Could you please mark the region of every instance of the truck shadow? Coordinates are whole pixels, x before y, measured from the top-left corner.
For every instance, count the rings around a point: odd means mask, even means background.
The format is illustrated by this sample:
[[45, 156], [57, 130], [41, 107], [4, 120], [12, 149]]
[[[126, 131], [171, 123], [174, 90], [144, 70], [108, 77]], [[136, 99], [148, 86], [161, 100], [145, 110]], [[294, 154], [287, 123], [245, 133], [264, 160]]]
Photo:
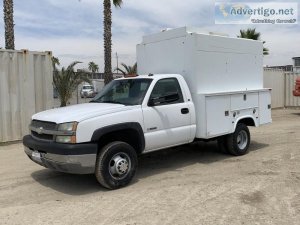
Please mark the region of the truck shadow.
[[[216, 142], [200, 142], [182, 146], [168, 149], [160, 151], [147, 154], [140, 157], [139, 162], [139, 166], [137, 175], [137, 179], [139, 179], [159, 173], [163, 173], [169, 171], [174, 171], [179, 170], [184, 167], [194, 164], [209, 164], [224, 160], [232, 161], [232, 159], [239, 161], [243, 160], [242, 157], [237, 157], [227, 154], [221, 153], [217, 146]], [[250, 152], [259, 150], [270, 145], [251, 141]]]
[[[175, 171], [187, 166], [194, 164], [210, 164], [218, 161], [229, 160], [236, 157], [227, 154], [223, 154], [219, 152], [216, 142], [212, 142], [206, 143], [201, 142], [173, 148], [172, 148], [143, 155], [139, 157], [139, 165], [137, 174], [132, 183], [132, 184], [136, 183], [140, 180], [156, 174], [163, 173], [169, 171]], [[31, 175], [34, 180], [44, 186], [68, 195], [83, 195], [101, 191], [109, 191], [106, 189], [101, 187], [97, 182], [93, 174], [89, 175], [76, 175], [68, 174], [52, 171], [48, 169], [43, 169], [33, 172]], [[260, 143], [252, 141], [250, 148], [250, 151], [256, 151], [269, 146], [266, 144]]]
[[70, 195], [83, 195], [92, 193], [100, 191], [107, 191], [106, 189], [101, 187], [97, 182], [93, 174], [87, 175], [78, 175], [62, 173], [50, 170], [51, 169], [42, 169], [32, 173], [31, 176], [34, 180], [44, 186], [52, 189], [59, 192]]

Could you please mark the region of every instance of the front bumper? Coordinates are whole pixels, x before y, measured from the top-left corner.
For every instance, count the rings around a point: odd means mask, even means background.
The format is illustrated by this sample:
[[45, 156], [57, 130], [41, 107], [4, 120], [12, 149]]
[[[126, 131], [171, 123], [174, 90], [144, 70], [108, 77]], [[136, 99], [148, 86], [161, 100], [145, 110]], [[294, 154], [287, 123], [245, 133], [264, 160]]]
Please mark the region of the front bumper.
[[[54, 142], [38, 140], [29, 135], [23, 137], [24, 150], [30, 159], [36, 163], [50, 169], [62, 172], [76, 174], [89, 174], [94, 173], [96, 160], [97, 150], [97, 143], [71, 144], [63, 144]], [[39, 158], [35, 157], [35, 153], [39, 153]]]
[[82, 92], [81, 95], [81, 97], [85, 97], [83, 96], [88, 97], [95, 97], [96, 93], [95, 95], [95, 92]]

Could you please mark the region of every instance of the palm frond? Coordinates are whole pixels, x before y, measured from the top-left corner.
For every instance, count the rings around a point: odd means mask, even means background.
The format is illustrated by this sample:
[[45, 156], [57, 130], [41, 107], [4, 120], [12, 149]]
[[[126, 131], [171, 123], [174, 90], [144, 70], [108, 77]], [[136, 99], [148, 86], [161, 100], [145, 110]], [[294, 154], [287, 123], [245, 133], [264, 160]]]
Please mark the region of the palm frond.
[[115, 71], [119, 71], [120, 72], [124, 75], [128, 74], [123, 70], [119, 68], [116, 68]]
[[[260, 40], [261, 36], [261, 33], [260, 32], [256, 32], [256, 28], [251, 29], [251, 28], [246, 29], [248, 30], [240, 30], [240, 35], [237, 36], [240, 38], [242, 38], [256, 40]], [[269, 49], [265, 48], [263, 48], [263, 55], [268, 55], [269, 53]], [[263, 41], [263, 45], [264, 44], [267, 42]]]
[[58, 70], [53, 73], [53, 84], [57, 91], [61, 102], [61, 106], [65, 106], [68, 101], [72, 96], [73, 92], [78, 89], [77, 88], [80, 83], [85, 82], [91, 83], [91, 82], [84, 71], [76, 73], [74, 70], [74, 66], [81, 62], [75, 61], [68, 66], [67, 69], [63, 67], [59, 72]]
[[75, 65], [76, 65], [83, 62], [78, 61], [75, 61], [71, 63], [67, 68], [68, 71], [72, 70], [73, 72], [74, 70]]
[[117, 7], [121, 7], [121, 6], [123, 2], [122, 0], [113, 0], [113, 4]]

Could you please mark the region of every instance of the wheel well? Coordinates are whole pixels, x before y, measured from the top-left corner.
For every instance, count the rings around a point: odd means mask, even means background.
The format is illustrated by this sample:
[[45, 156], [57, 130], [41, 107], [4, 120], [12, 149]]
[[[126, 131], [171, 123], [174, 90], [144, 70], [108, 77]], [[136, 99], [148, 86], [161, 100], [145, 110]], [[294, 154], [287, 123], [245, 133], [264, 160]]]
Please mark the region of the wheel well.
[[102, 148], [103, 147], [109, 143], [116, 141], [120, 141], [128, 143], [130, 145], [136, 150], [137, 154], [139, 154], [142, 152], [143, 148], [143, 143], [141, 143], [141, 141], [139, 137], [139, 132], [134, 129], [123, 129], [121, 130], [115, 131], [107, 133], [101, 136], [98, 141], [98, 149], [101, 150]]
[[255, 126], [255, 123], [253, 119], [251, 118], [245, 118], [238, 121], [238, 125], [239, 124], [241, 123], [246, 125], [249, 126]]

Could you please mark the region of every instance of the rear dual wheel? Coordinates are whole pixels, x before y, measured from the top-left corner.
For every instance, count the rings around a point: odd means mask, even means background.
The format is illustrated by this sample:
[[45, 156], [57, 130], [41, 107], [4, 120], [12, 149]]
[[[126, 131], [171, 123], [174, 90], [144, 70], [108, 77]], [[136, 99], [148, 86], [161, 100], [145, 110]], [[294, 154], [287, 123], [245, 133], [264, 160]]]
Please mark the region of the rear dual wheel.
[[246, 155], [249, 151], [249, 147], [251, 139], [250, 134], [248, 127], [244, 124], [241, 123], [237, 125], [235, 132], [229, 135], [223, 136], [218, 139], [218, 145], [220, 150], [224, 153], [229, 153], [236, 156]]

